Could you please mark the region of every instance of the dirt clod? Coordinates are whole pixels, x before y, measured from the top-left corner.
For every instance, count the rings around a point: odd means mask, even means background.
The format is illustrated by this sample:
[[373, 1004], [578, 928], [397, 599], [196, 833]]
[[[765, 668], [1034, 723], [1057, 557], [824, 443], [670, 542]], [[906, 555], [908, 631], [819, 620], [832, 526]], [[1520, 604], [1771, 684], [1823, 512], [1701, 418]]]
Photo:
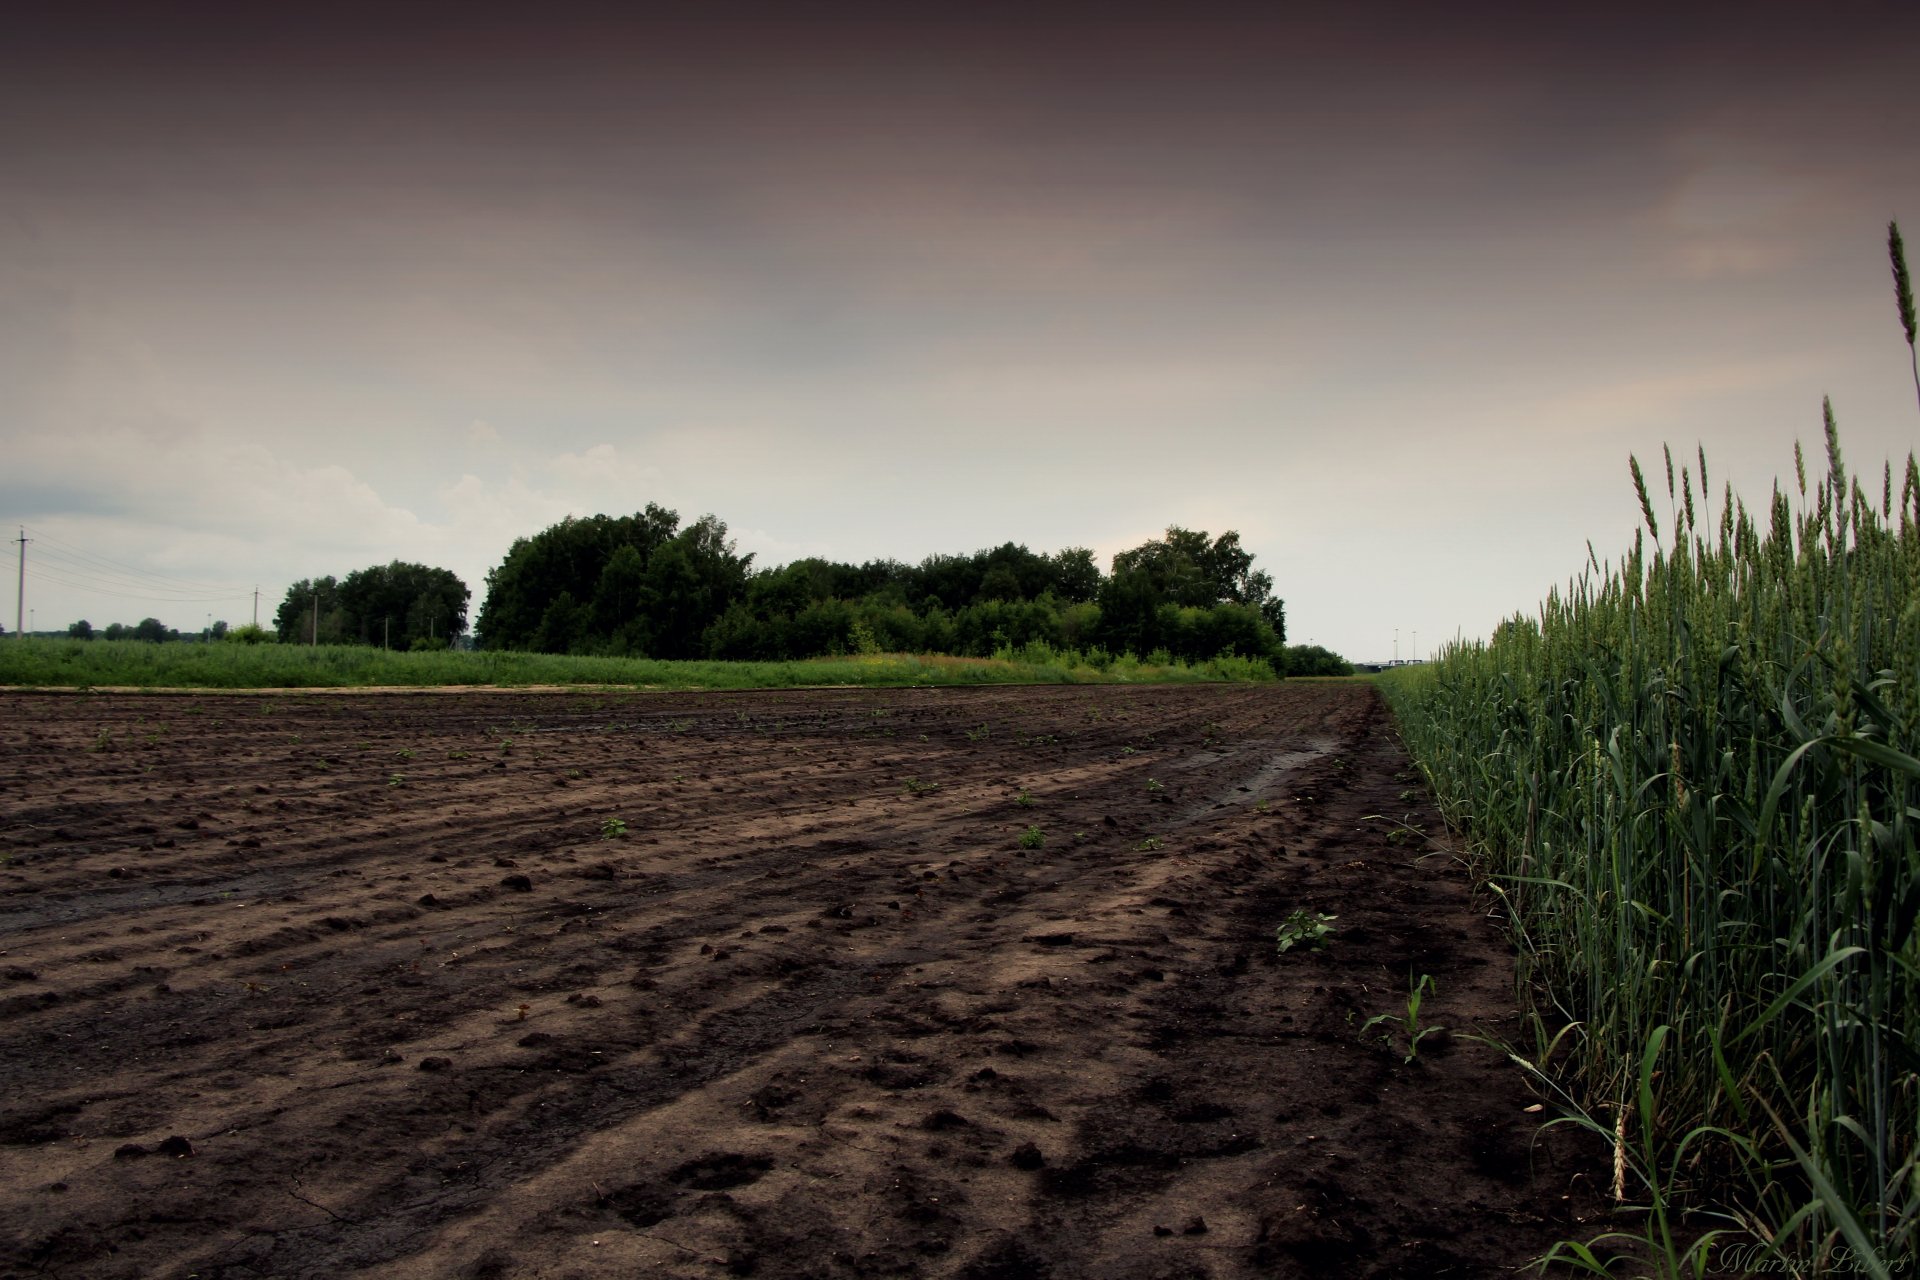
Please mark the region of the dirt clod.
[[1008, 1160], [1014, 1167], [1025, 1170], [1041, 1169], [1046, 1163], [1045, 1156], [1034, 1142], [1026, 1142], [1015, 1148]]

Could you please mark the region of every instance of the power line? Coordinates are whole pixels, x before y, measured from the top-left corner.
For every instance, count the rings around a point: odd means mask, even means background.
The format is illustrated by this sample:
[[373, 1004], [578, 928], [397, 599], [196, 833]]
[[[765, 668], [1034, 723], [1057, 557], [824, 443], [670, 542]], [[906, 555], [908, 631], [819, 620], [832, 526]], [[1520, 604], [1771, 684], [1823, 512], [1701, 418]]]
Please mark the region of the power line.
[[95, 570], [81, 562], [70, 560], [59, 553], [49, 551], [36, 558], [35, 575], [55, 578], [67, 585], [98, 590], [106, 594], [123, 594], [155, 599], [178, 599], [184, 601], [239, 598], [245, 593], [211, 587], [177, 586], [163, 581], [156, 583], [126, 575]]
[[44, 548], [50, 548], [62, 556], [110, 576], [125, 576], [140, 580], [159, 580], [179, 589], [194, 591], [203, 595], [240, 596], [248, 593], [248, 589], [232, 584], [217, 584], [132, 564], [75, 545], [36, 528], [31, 535], [31, 540]]
[[119, 585], [104, 585], [71, 578], [35, 565], [26, 570], [25, 577], [41, 583], [55, 585], [90, 594], [130, 600], [177, 604], [243, 602], [249, 598], [248, 594], [205, 596], [150, 592], [120, 589]]
[[[104, 555], [35, 529], [31, 535], [23, 524], [18, 531], [19, 557], [15, 630], [20, 632], [26, 581], [30, 577], [38, 584], [98, 596], [164, 606], [244, 603], [253, 592], [248, 588], [216, 584], [145, 568]], [[32, 567], [27, 564], [26, 549], [29, 542], [37, 547]]]

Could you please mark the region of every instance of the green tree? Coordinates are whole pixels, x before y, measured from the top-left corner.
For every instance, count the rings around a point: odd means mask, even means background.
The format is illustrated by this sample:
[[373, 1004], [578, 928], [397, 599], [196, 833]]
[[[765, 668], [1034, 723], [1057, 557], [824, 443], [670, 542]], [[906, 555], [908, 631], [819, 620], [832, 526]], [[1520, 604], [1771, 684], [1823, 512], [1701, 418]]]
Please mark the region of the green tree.
[[144, 619], [133, 628], [131, 638], [155, 643], [164, 642], [172, 638], [168, 628], [156, 618], [149, 617]]
[[679, 660], [707, 656], [706, 633], [746, 591], [749, 557], [736, 556], [724, 524], [708, 514], [657, 548], [648, 559], [638, 581], [643, 650], [651, 657]]
[[1341, 656], [1321, 646], [1315, 645], [1297, 645], [1286, 648], [1284, 660], [1284, 674], [1290, 676], [1345, 676], [1353, 674], [1353, 667]]
[[1107, 649], [1144, 656], [1160, 649], [1191, 662], [1226, 654], [1264, 658], [1272, 662], [1280, 657], [1285, 631], [1283, 602], [1273, 596], [1270, 576], [1253, 568], [1253, 556], [1241, 546], [1238, 532], [1229, 531], [1214, 539], [1208, 533], [1172, 526], [1163, 537], [1115, 555], [1112, 574], [1099, 591], [1100, 619], [1096, 633]]
[[1013, 568], [1005, 564], [997, 564], [990, 567], [983, 576], [978, 595], [979, 601], [1014, 602], [1024, 598], [1021, 582]]
[[300, 580], [290, 586], [275, 615], [276, 633], [280, 642], [338, 644], [349, 641], [349, 620], [340, 598], [340, 584], [332, 576]]
[[1165, 644], [1165, 627], [1159, 611], [1166, 597], [1150, 572], [1140, 568], [1121, 568], [1116, 556], [1116, 570], [1103, 584], [1098, 598], [1099, 618], [1096, 634], [1101, 645], [1115, 654], [1128, 653], [1143, 655]]
[[1053, 557], [1053, 593], [1063, 601], [1076, 604], [1092, 602], [1096, 597], [1103, 579], [1092, 551], [1084, 548], [1065, 548]]
[[[480, 611], [479, 632], [485, 647], [550, 651], [607, 652], [674, 658], [704, 657], [710, 647], [707, 634], [746, 593], [752, 556], [737, 555], [723, 522], [708, 514], [681, 531], [676, 513], [653, 505], [630, 517], [569, 518], [528, 539], [518, 540], [488, 579], [488, 595]], [[746, 634], [731, 622], [724, 643], [738, 648]]]
[[94, 629], [87, 620], [82, 619], [70, 625], [67, 631], [70, 637], [82, 640], [90, 640], [94, 638]]
[[629, 654], [645, 652], [647, 630], [642, 612], [647, 564], [638, 549], [629, 543], [617, 547], [601, 572], [591, 606], [591, 628], [596, 635], [607, 638], [610, 652]]
[[588, 634], [589, 615], [587, 609], [576, 601], [571, 592], [564, 590], [548, 604], [527, 646], [537, 652], [568, 653], [581, 651]]
[[[584, 519], [569, 517], [531, 537], [516, 540], [499, 566], [490, 572], [476, 627], [482, 646], [497, 649], [534, 649], [534, 637], [548, 621], [548, 611], [564, 592], [574, 605], [595, 606], [602, 574], [620, 546], [632, 546], [644, 563], [654, 550], [678, 531], [678, 515], [650, 503], [643, 511], [628, 517], [595, 516]], [[589, 616], [580, 637], [591, 635], [596, 622]]]
[[397, 649], [411, 649], [417, 640], [446, 643], [466, 630], [466, 613], [470, 592], [464, 583], [450, 571], [420, 564], [396, 561], [351, 572], [339, 587], [339, 598], [352, 639], [365, 644], [384, 644]]
[[1207, 533], [1169, 526], [1163, 538], [1115, 555], [1113, 577], [1135, 572], [1143, 574], [1163, 601], [1186, 607], [1206, 608], [1223, 603], [1240, 604], [1256, 610], [1281, 641], [1285, 639], [1284, 602], [1272, 596], [1272, 576], [1252, 568], [1254, 557], [1241, 546], [1239, 533], [1230, 530], [1213, 540]]

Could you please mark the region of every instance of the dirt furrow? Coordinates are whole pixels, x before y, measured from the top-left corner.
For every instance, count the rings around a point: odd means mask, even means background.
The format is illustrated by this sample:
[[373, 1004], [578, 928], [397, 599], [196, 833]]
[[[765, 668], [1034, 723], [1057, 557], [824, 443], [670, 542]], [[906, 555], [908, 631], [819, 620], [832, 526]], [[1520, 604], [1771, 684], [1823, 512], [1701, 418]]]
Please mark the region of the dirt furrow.
[[[1438, 828], [1367, 685], [792, 692], [735, 695], [527, 694], [197, 697], [6, 695], [0, 749], [23, 781], [0, 805], [0, 1066], [11, 1090], [0, 1110], [0, 1275], [271, 1277], [365, 1274], [1090, 1277], [1482, 1275], [1525, 1260], [1592, 1210], [1585, 1154], [1533, 1136], [1522, 1081], [1466, 1031], [1511, 1032], [1511, 963], [1485, 907], [1427, 832]], [[1367, 1018], [1399, 1009], [1420, 974], [1438, 984], [1427, 1012], [1450, 1028], [1413, 1059]], [[1296, 910], [1332, 917], [1326, 947], [1276, 951], [1274, 928]]]

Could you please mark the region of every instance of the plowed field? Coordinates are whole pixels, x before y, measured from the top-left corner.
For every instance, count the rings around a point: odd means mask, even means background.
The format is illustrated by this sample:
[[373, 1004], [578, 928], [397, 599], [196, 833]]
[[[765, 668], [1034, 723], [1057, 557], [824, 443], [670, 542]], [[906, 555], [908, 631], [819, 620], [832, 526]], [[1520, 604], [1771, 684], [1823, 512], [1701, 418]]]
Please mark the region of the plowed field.
[[[699, 694], [0, 695], [0, 1275], [69, 1277], [620, 1276], [1230, 1277], [1495, 1275], [1579, 1229], [1594, 1175], [1562, 1145], [1541, 1141], [1519, 1073], [1464, 1032], [1514, 1033], [1509, 950], [1455, 861], [1419, 833], [1440, 828], [1369, 685], [1290, 685]], [[1448, 1026], [1410, 1063], [1366, 1018], [1404, 1010], [1410, 975], [1437, 983], [1421, 1017]], [[1296, 908], [1334, 916], [1326, 947], [1275, 952], [1274, 928]]]

